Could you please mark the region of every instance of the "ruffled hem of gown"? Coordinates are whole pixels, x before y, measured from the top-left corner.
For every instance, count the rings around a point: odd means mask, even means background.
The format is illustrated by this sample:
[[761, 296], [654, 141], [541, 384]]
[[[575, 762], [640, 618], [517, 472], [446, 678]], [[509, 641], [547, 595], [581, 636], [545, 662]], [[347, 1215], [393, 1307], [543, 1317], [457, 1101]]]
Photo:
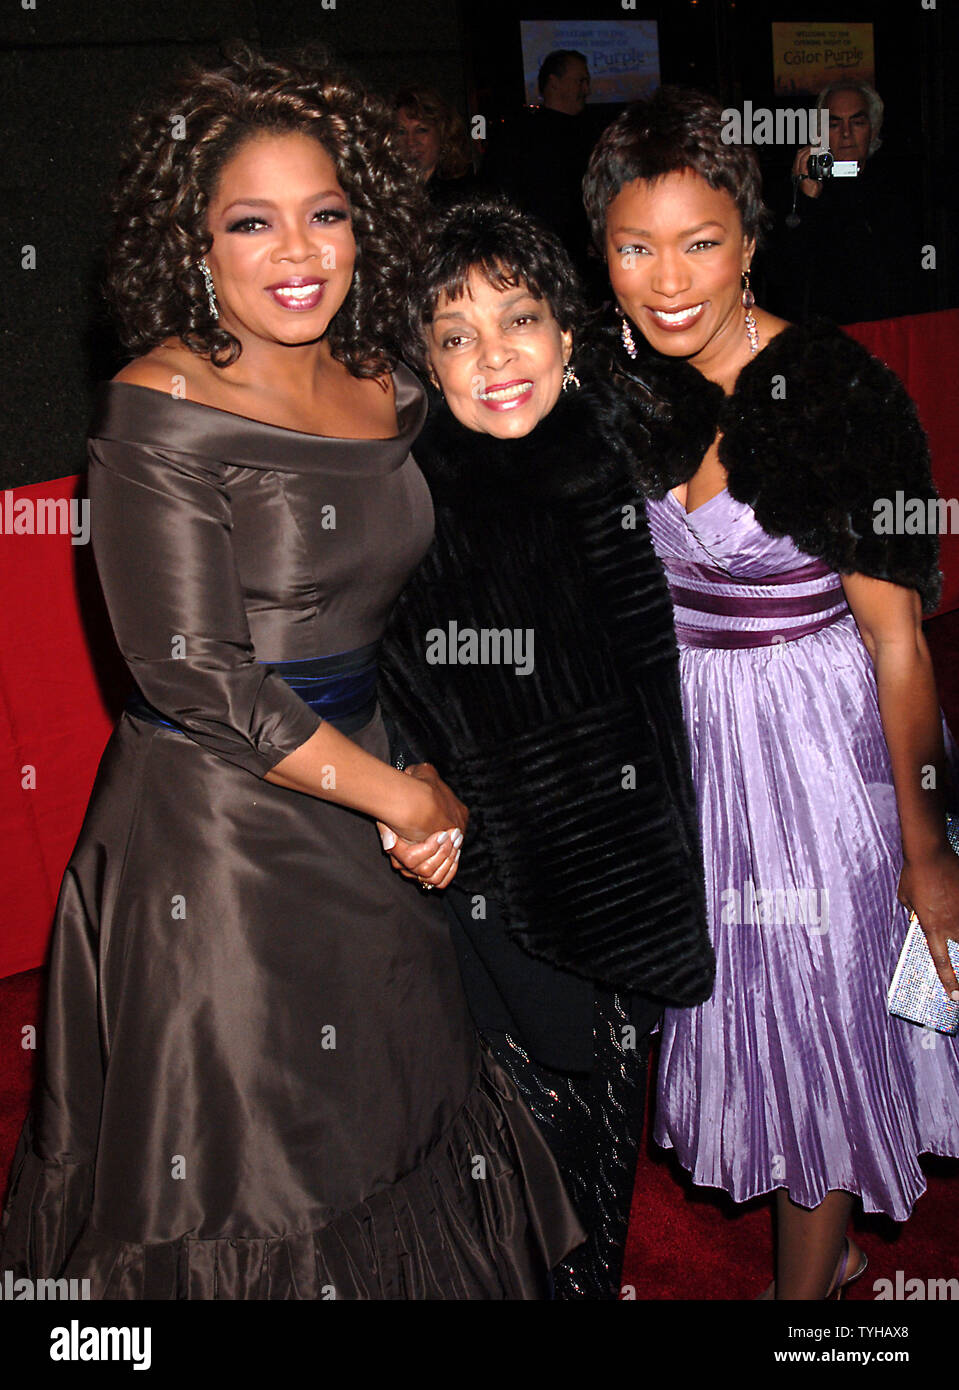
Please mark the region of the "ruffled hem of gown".
[[737, 1179], [720, 1172], [708, 1172], [698, 1168], [695, 1154], [680, 1148], [661, 1130], [653, 1134], [653, 1142], [662, 1150], [671, 1152], [695, 1186], [724, 1192], [735, 1204], [743, 1204], [785, 1188], [793, 1204], [810, 1210], [820, 1206], [830, 1191], [841, 1190], [858, 1199], [865, 1214], [885, 1216], [897, 1224], [909, 1221], [916, 1203], [926, 1193], [928, 1185], [918, 1160], [925, 1156], [954, 1161], [959, 1155], [948, 1148], [925, 1145], [912, 1152], [912, 1163], [902, 1162], [896, 1167], [901, 1186], [897, 1193], [874, 1191], [851, 1176], [831, 1178], [822, 1174], [808, 1175], [799, 1179], [789, 1176], [775, 1178], [765, 1173], [756, 1173], [751, 1180]]
[[[126, 1243], [98, 1231], [88, 1223], [93, 1165], [42, 1160], [32, 1148], [30, 1120], [24, 1128], [13, 1164], [0, 1265], [18, 1277], [88, 1279], [91, 1299], [210, 1300], [520, 1300], [548, 1298], [546, 1274], [585, 1238], [550, 1152], [509, 1077], [482, 1051], [477, 1081], [450, 1127], [417, 1168], [319, 1229], [268, 1237], [201, 1239], [189, 1236], [159, 1244]], [[476, 1158], [485, 1159], [485, 1176], [478, 1176]]]

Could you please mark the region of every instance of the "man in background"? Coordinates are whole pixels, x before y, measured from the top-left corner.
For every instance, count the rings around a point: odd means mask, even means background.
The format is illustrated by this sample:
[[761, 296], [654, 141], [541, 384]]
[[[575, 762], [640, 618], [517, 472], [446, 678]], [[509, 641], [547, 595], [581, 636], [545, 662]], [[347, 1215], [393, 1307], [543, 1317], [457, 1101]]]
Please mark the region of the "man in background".
[[855, 167], [855, 174], [810, 177], [810, 157], [818, 153], [809, 145], [798, 150], [792, 166], [791, 203], [780, 205], [776, 228], [763, 258], [766, 281], [764, 302], [771, 311], [796, 322], [821, 314], [843, 325], [929, 310], [932, 287], [921, 268], [923, 233], [917, 172], [910, 161], [899, 162], [880, 147], [884, 105], [876, 90], [865, 82], [839, 81], [828, 85], [819, 95], [817, 109], [828, 109], [829, 153], [835, 162]]
[[591, 150], [599, 132], [585, 110], [591, 84], [585, 55], [573, 50], [557, 50], [546, 56], [537, 75], [542, 104], [526, 108], [492, 129], [482, 176], [484, 185], [490, 192], [502, 192], [521, 208], [557, 232], [580, 273], [586, 274], [589, 237], [582, 197], [582, 180]]
[[583, 112], [590, 90], [590, 80], [587, 61], [583, 54], [573, 50], [558, 50], [548, 55], [541, 66], [538, 76], [538, 88], [541, 94], [543, 107], [572, 116], [578, 116]]

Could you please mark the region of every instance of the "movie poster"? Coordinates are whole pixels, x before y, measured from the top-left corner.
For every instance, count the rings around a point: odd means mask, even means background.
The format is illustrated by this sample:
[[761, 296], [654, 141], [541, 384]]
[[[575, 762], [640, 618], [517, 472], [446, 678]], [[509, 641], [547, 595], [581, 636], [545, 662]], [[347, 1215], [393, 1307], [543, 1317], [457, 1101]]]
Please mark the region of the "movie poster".
[[790, 95], [794, 93], [817, 93], [830, 82], [839, 79], [863, 80], [875, 85], [873, 24], [869, 23], [832, 23], [791, 21], [772, 23], [773, 66], [776, 95]]
[[549, 53], [559, 49], [571, 49], [582, 53], [587, 60], [591, 81], [590, 103], [620, 103], [647, 96], [660, 84], [658, 27], [655, 21], [633, 20], [561, 20], [521, 20], [521, 29], [526, 99], [531, 105], [540, 102], [536, 77], [543, 60]]

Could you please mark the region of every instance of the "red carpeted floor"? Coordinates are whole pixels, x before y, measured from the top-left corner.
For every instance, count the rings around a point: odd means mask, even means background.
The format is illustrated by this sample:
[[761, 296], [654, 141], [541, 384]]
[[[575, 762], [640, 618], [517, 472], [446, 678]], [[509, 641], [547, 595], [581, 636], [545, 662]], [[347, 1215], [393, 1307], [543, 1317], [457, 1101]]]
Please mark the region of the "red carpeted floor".
[[[737, 1209], [720, 1193], [692, 1187], [674, 1160], [646, 1141], [639, 1163], [623, 1280], [628, 1296], [638, 1299], [683, 1299], [706, 1300], [753, 1299], [771, 1278], [771, 1233], [768, 1200], [762, 1198]], [[924, 1159], [930, 1185], [906, 1227], [898, 1227], [884, 1219], [859, 1216], [856, 1222], [857, 1239], [869, 1255], [870, 1265], [862, 1279], [849, 1290], [849, 1298], [875, 1299], [874, 1280], [879, 1278], [934, 1279], [959, 1278], [959, 1162]], [[29, 1027], [37, 1022], [41, 990], [40, 970], [0, 980], [0, 1173], [0, 1187], [5, 1187], [7, 1171], [28, 1104], [34, 1051], [22, 1043], [30, 1040]]]

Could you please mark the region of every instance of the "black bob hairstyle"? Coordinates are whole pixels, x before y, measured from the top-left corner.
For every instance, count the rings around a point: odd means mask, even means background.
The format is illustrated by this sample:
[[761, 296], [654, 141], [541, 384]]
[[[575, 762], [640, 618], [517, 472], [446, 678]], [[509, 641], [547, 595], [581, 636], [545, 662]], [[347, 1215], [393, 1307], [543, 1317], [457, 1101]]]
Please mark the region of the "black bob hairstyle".
[[427, 249], [414, 279], [409, 304], [410, 329], [406, 355], [422, 374], [428, 371], [424, 330], [431, 321], [442, 296], [453, 301], [464, 294], [471, 271], [479, 272], [494, 288], [503, 290], [524, 284], [534, 298], [545, 301], [563, 331], [571, 330], [575, 341], [585, 319], [585, 307], [575, 270], [564, 247], [554, 233], [507, 202], [482, 198], [460, 201], [434, 213], [423, 243]]

